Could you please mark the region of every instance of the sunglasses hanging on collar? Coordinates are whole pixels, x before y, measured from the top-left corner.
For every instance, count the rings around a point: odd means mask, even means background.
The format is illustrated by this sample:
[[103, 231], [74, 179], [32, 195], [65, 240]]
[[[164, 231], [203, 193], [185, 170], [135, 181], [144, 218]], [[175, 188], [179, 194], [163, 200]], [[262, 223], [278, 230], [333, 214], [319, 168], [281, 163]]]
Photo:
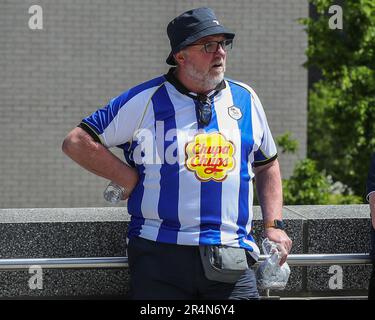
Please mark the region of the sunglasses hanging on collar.
[[201, 125], [206, 126], [210, 123], [212, 116], [212, 112], [211, 105], [212, 103], [210, 98], [204, 95], [198, 95], [196, 100], [197, 102], [196, 104], [198, 112], [198, 120]]

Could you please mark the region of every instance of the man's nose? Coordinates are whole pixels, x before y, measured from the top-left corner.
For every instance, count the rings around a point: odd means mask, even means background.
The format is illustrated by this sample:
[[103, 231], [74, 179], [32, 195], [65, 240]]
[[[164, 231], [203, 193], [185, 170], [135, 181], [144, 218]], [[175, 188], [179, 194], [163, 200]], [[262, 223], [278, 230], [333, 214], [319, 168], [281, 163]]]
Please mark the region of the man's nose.
[[226, 55], [226, 51], [225, 51], [223, 46], [224, 46], [223, 44], [219, 44], [218, 47], [218, 48], [215, 54], [219, 55], [224, 56]]

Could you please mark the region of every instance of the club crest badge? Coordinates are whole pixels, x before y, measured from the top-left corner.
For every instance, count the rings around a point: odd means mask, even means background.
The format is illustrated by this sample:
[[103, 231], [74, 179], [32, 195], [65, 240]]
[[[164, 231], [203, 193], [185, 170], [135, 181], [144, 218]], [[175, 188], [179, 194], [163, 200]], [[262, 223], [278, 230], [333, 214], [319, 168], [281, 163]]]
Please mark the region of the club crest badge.
[[237, 107], [233, 105], [234, 106], [229, 107], [228, 109], [228, 113], [230, 117], [236, 120], [238, 120], [242, 118], [242, 113], [240, 109], [240, 108]]

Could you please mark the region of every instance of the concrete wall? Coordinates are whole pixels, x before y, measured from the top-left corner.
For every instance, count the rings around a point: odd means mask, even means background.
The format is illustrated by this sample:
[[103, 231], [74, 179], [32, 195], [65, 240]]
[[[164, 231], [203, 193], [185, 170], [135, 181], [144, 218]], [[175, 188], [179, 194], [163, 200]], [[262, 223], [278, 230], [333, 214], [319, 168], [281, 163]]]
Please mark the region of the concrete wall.
[[[125, 256], [126, 243], [124, 238], [129, 220], [126, 208], [73, 208], [51, 209], [0, 209], [0, 259], [21, 258], [58, 258], [81, 257], [118, 257]], [[367, 205], [354, 205], [350, 206], [284, 206], [283, 216], [287, 224], [287, 232], [293, 241], [292, 255], [306, 253], [312, 254], [365, 253], [370, 252], [370, 228], [369, 209]], [[128, 290], [128, 269], [53, 270], [43, 269], [41, 289], [30, 287], [30, 280], [35, 275], [27, 270], [18, 270], [8, 271], [0, 269], [0, 297], [91, 297], [96, 296], [107, 297], [112, 296], [125, 297]], [[285, 291], [273, 291], [271, 295], [300, 297], [343, 296], [366, 296], [371, 269], [370, 265], [348, 266], [333, 265], [331, 266], [291, 267], [291, 274]], [[260, 209], [255, 207], [255, 238], [260, 246], [262, 229]]]
[[[224, 25], [236, 32], [235, 49], [230, 53], [227, 76], [247, 83], [254, 87], [263, 103], [275, 138], [289, 129], [300, 142], [300, 150], [296, 156], [280, 156], [284, 177], [289, 175], [297, 158], [303, 158], [306, 153], [306, 120], [307, 72], [301, 65], [305, 61], [306, 35], [296, 19], [308, 16], [308, 4], [304, 1], [284, 0], [188, 1], [160, 0], [156, 1], [144, 0], [77, 1], [73, 0], [3, 0], [0, 4], [0, 137], [0, 208], [45, 207], [92, 207], [108, 205], [102, 200], [101, 192], [107, 182], [84, 171], [63, 155], [60, 148], [64, 136], [86, 116], [131, 86], [168, 71], [164, 61], [170, 49], [166, 33], [166, 25], [175, 16], [190, 8], [207, 5], [213, 8]], [[40, 5], [43, 10], [43, 30], [30, 30], [28, 26], [30, 15], [27, 11], [31, 5]]]

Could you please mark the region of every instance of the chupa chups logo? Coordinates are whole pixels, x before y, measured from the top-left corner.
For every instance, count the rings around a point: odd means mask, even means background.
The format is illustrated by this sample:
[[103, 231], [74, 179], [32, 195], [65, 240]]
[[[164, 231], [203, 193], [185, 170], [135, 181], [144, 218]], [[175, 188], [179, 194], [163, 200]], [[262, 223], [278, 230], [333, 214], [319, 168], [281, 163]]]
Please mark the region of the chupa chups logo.
[[186, 156], [186, 160], [185, 165], [189, 171], [194, 172], [197, 178], [201, 181], [208, 181], [213, 180], [219, 182], [221, 182], [225, 180], [229, 171], [234, 170], [235, 162], [234, 156], [235, 148], [232, 142], [227, 140], [222, 134], [219, 133], [203, 134], [199, 134], [194, 137], [194, 140], [186, 144], [185, 150]]

